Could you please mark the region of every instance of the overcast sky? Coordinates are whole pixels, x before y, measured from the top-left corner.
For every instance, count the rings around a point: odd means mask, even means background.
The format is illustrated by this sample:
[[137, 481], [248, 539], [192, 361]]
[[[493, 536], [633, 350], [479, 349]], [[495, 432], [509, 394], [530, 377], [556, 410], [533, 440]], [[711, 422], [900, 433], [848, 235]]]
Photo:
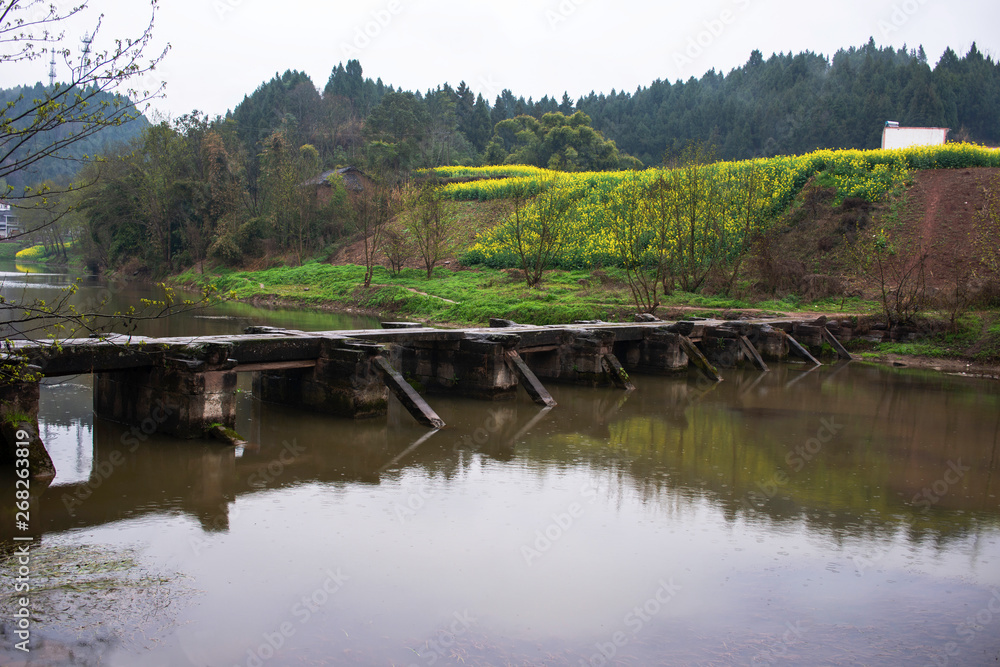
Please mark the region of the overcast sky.
[[[745, 63], [753, 48], [765, 54], [809, 50], [829, 56], [840, 48], [863, 45], [871, 36], [879, 46], [924, 46], [932, 67], [947, 46], [964, 56], [972, 43], [995, 60], [1000, 56], [1000, 3], [995, 0], [843, 0], [837, 3], [784, 0], [719, 0], [655, 2], [648, 0], [317, 0], [161, 0], [154, 29], [157, 46], [172, 45], [156, 75], [167, 83], [166, 97], [154, 104], [160, 112], [176, 116], [194, 110], [222, 115], [274, 74], [291, 68], [307, 72], [321, 91], [336, 63], [357, 57], [366, 75], [408, 90], [427, 90], [447, 81], [455, 87], [461, 80], [492, 102], [503, 88], [536, 100], [547, 94], [559, 98], [565, 90], [575, 99], [592, 91], [633, 90], [659, 79], [672, 81], [700, 75], [713, 68], [726, 72]], [[104, 14], [101, 36], [105, 39], [139, 34], [151, 15], [148, 0], [90, 0], [90, 11], [67, 26], [66, 43], [76, 50], [80, 34]], [[48, 79], [48, 62], [36, 61], [27, 65], [6, 65], [3, 86]]]

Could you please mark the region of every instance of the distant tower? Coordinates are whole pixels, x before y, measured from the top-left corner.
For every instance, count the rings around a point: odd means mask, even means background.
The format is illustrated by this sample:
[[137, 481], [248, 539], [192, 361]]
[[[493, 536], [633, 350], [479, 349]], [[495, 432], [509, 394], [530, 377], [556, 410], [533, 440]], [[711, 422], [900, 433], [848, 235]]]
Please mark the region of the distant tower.
[[92, 34], [81, 38], [82, 50], [82, 54], [80, 60], [79, 73], [77, 77], [78, 79], [83, 77], [85, 73], [92, 43], [94, 35]]
[[50, 62], [49, 77], [49, 84], [50, 88], [54, 88], [57, 74], [56, 69], [55, 52], [56, 51], [52, 50], [52, 54]]

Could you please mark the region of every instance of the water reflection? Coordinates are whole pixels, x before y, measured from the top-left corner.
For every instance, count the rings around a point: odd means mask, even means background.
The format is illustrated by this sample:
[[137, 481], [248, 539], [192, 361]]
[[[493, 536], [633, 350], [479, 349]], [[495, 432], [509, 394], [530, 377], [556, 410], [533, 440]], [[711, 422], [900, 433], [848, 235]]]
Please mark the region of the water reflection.
[[[727, 382], [703, 388], [688, 380], [637, 378], [638, 391], [631, 393], [552, 387], [560, 407], [543, 411], [524, 399], [495, 404], [436, 396], [430, 399], [449, 424], [448, 430], [427, 436], [394, 401], [388, 418], [353, 422], [262, 404], [249, 394], [249, 378], [242, 376], [237, 429], [250, 439], [240, 455], [211, 443], [178, 441], [156, 434], [148, 435], [92, 417], [88, 379], [57, 383], [44, 391], [42, 431], [59, 471], [47, 500], [59, 516], [57, 495], [80, 485], [96, 487], [87, 514], [71, 520], [69, 525], [95, 525], [129, 515], [127, 498], [150, 510], [170, 507], [200, 515], [224, 497], [310, 482], [378, 484], [392, 470], [414, 468], [448, 478], [484, 459], [512, 463], [542, 476], [554, 470], [587, 469], [604, 483], [629, 486], [643, 501], [656, 505], [663, 492], [689, 498], [711, 498], [731, 521], [805, 522], [836, 534], [860, 528], [852, 522], [863, 516], [864, 526], [909, 524], [914, 533], [932, 532], [942, 537], [963, 535], [968, 528], [997, 518], [996, 474], [1000, 425], [1000, 397], [991, 383], [854, 364], [844, 368], [824, 368], [807, 375], [787, 365], [768, 374], [732, 373]], [[128, 472], [99, 485], [93, 483], [110, 464]], [[785, 390], [788, 380], [800, 380], [794, 393]]]
[[[188, 312], [172, 317], [138, 321], [134, 333], [138, 335], [166, 337], [172, 336], [217, 335], [241, 333], [250, 324], [284, 327], [311, 331], [378, 327], [378, 321], [372, 317], [340, 314], [321, 310], [297, 310], [282, 308], [265, 309], [238, 302], [223, 302], [212, 307]], [[0, 295], [9, 301], [28, 301], [41, 298], [51, 305], [64, 298], [81, 312], [124, 312], [133, 306], [139, 308], [142, 300], [163, 300], [163, 291], [155, 285], [113, 282], [94, 276], [78, 276], [55, 272], [25, 272], [10, 262], [0, 262]], [[0, 317], [9, 320], [16, 312], [9, 310], [0, 310]], [[65, 289], [77, 284], [77, 293], [68, 296]], [[32, 337], [44, 337], [46, 332], [39, 329]]]

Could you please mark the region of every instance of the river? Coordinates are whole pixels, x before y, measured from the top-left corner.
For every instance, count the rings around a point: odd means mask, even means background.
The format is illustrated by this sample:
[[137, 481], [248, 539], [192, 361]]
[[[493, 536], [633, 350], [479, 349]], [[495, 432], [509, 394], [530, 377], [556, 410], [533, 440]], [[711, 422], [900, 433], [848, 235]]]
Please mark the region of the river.
[[[558, 407], [542, 410], [525, 397], [495, 404], [439, 394], [426, 397], [449, 427], [429, 435], [392, 399], [388, 417], [353, 421], [258, 402], [241, 374], [236, 429], [250, 441], [243, 449], [164, 437], [132, 438], [126, 427], [94, 418], [90, 376], [45, 381], [39, 427], [58, 470], [54, 482], [36, 502], [37, 542], [33, 545], [32, 654], [18, 652], [10, 613], [4, 613], [0, 664], [241, 666], [286, 665], [988, 665], [1000, 658], [1000, 384], [995, 381], [855, 363], [807, 370], [799, 364], [774, 365], [772, 372], [724, 371], [725, 381], [709, 387], [690, 378], [633, 376], [635, 392], [551, 385]], [[144, 333], [169, 336], [236, 332], [251, 323], [316, 330], [378, 326], [370, 320], [313, 312], [259, 310], [239, 303], [150, 323]], [[3, 293], [22, 288], [41, 295], [68, 283], [68, 275], [8, 276]], [[0, 597], [10, 607], [16, 567], [5, 568]], [[145, 292], [126, 287], [110, 291], [115, 303], [129, 303]], [[92, 282], [80, 290], [103, 294], [107, 288]]]

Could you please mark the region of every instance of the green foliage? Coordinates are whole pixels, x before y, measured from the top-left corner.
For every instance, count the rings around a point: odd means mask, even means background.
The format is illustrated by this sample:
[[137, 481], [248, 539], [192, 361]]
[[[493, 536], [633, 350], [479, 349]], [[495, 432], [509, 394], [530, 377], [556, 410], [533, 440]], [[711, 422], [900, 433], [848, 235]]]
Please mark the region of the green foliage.
[[569, 117], [559, 112], [546, 113], [538, 120], [525, 114], [497, 123], [487, 153], [487, 161], [491, 164], [533, 165], [560, 171], [596, 171], [613, 170], [622, 167], [622, 159], [613, 141], [605, 140], [601, 133], [590, 127], [591, 119], [582, 112], [578, 111]]
[[431, 119], [429, 112], [413, 93], [405, 93], [387, 92], [372, 110], [365, 125], [365, 135], [372, 143], [369, 154], [369, 167], [380, 173], [407, 170], [414, 166], [419, 155], [420, 145], [430, 131]]
[[[365, 77], [357, 59], [335, 66], [322, 92], [303, 72], [289, 70], [264, 83], [223, 119], [189, 117], [169, 126], [152, 128], [122, 151], [126, 165], [104, 164], [111, 183], [86, 203], [91, 222], [85, 252], [95, 266], [139, 266], [158, 274], [210, 259], [233, 265], [266, 256], [300, 261], [337, 242], [350, 231], [341, 191], [325, 200], [304, 188], [292, 196], [292, 161], [312, 165], [298, 185], [325, 169], [352, 164], [368, 166], [373, 174], [423, 167], [440, 178], [477, 181], [448, 183], [443, 192], [452, 200], [483, 201], [537, 196], [549, 181], [573, 195], [580, 207], [606, 202], [623, 177], [609, 170], [635, 169], [644, 164], [672, 163], [691, 142], [711, 142], [721, 158], [746, 159], [761, 167], [772, 192], [764, 213], [769, 218], [783, 211], [812, 176], [837, 188], [837, 200], [852, 196], [874, 202], [899, 186], [911, 169], [997, 165], [996, 157], [972, 145], [956, 145], [943, 152], [817, 151], [796, 157], [759, 157], [800, 153], [824, 146], [877, 147], [883, 121], [890, 118], [906, 124], [963, 128], [959, 138], [1000, 143], [1000, 106], [990, 103], [1000, 88], [1000, 66], [973, 46], [963, 58], [948, 49], [932, 71], [923, 52], [881, 48], [873, 42], [826, 57], [812, 52], [765, 57], [755, 51], [746, 64], [725, 75], [715, 71], [683, 82], [657, 81], [632, 93], [591, 94], [575, 102], [567, 95], [531, 100], [504, 89], [491, 104], [463, 83], [413, 94]], [[569, 267], [615, 263], [616, 252], [568, 243], [553, 265]], [[726, 279], [731, 285], [739, 270], [737, 258], [746, 232], [720, 241], [731, 250]], [[496, 266], [511, 266], [510, 260], [475, 249], [466, 258]], [[285, 141], [279, 155], [267, 142], [278, 135]], [[107, 137], [127, 126], [108, 124]], [[32, 89], [25, 100], [45, 91]]]
[[0, 260], [13, 260], [15, 257], [24, 247], [21, 243], [15, 242], [5, 242], [0, 244]]
[[[94, 160], [114, 153], [119, 145], [130, 141], [150, 125], [148, 120], [136, 110], [130, 100], [116, 95], [95, 90], [83, 92], [95, 109], [121, 109], [121, 121], [93, 119], [101, 124], [77, 139], [80, 128], [71, 124], [54, 124], [38, 119], [32, 121], [30, 117], [13, 124], [0, 142], [0, 155], [6, 154], [5, 162], [14, 163], [18, 161], [31, 163], [12, 171], [1, 169], [6, 181], [0, 192], [0, 197], [21, 193], [46, 181], [66, 183], [74, 179], [83, 159]], [[4, 109], [0, 122], [0, 127], [6, 127], [6, 118], [16, 118], [30, 110], [36, 100], [67, 98], [66, 85], [50, 88], [37, 82], [34, 87], [18, 87], [0, 90], [0, 109]], [[32, 131], [33, 127], [38, 127], [37, 135], [22, 145], [14, 147], [14, 142], [20, 138], [18, 134]], [[39, 152], [54, 146], [56, 150], [39, 156]], [[81, 113], [93, 115], [91, 111], [81, 110]], [[7, 154], [8, 144], [12, 151]]]

